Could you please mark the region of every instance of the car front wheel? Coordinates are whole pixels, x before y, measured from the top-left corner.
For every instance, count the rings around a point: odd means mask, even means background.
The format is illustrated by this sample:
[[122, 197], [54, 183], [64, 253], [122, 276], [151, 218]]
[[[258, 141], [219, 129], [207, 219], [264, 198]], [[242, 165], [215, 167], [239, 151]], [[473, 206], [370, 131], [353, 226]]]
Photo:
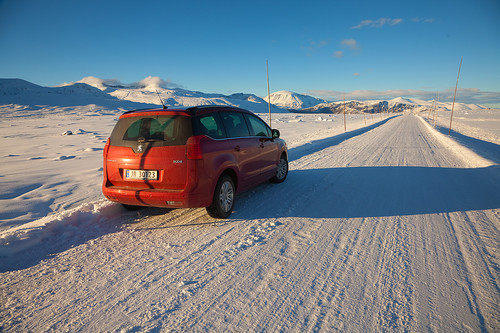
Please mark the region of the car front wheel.
[[288, 173], [288, 163], [287, 159], [285, 155], [282, 155], [278, 164], [278, 166], [276, 174], [272, 179], [271, 177], [271, 181], [275, 183], [279, 183], [283, 182], [286, 178]]
[[234, 182], [233, 182], [232, 178], [227, 175], [223, 175], [219, 180], [216, 186], [213, 199], [212, 205], [206, 208], [208, 213], [211, 217], [218, 218], [227, 218], [232, 212], [234, 206], [235, 192]]

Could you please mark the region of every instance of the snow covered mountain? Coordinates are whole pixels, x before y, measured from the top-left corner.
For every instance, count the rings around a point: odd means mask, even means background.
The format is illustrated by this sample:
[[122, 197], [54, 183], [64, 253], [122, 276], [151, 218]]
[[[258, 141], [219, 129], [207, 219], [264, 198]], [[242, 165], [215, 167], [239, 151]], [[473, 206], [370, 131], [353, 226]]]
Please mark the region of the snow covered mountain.
[[[409, 111], [422, 112], [432, 110], [435, 108], [439, 110], [450, 111], [452, 108], [452, 103], [432, 101], [414, 100], [399, 97], [388, 101], [375, 100], [363, 101], [345, 101], [345, 109], [346, 113], [376, 113], [385, 112], [389, 113]], [[338, 102], [322, 103], [309, 108], [295, 109], [289, 109], [290, 112], [301, 113], [332, 113], [336, 114], [344, 112], [344, 104], [343, 100]], [[468, 111], [484, 109], [483, 106], [473, 104], [455, 103], [455, 110]]]
[[[94, 104], [104, 108], [128, 110], [153, 107], [159, 104], [158, 97], [155, 102], [145, 101], [139, 102], [121, 99], [110, 94], [108, 92], [83, 82], [77, 82], [54, 87], [43, 87], [21, 79], [0, 79], [0, 105], [13, 104], [22, 105], [31, 109], [38, 109], [44, 106], [55, 106], [59, 107], [82, 106]], [[110, 91], [115, 90], [112, 87]], [[108, 90], [107, 86], [104, 90]]]
[[[251, 110], [255, 112], [265, 112], [269, 109], [267, 103], [261, 98], [252, 94], [237, 93], [232, 95], [214, 94], [192, 91], [184, 89], [172, 87], [170, 82], [165, 81], [158, 77], [150, 76], [140, 81], [130, 84], [125, 84], [121, 83], [116, 80], [105, 80], [93, 77], [87, 77], [75, 83], [66, 83], [65, 85], [70, 86], [76, 84], [86, 84], [94, 87], [118, 99], [141, 103], [161, 105], [158, 95], [160, 95], [165, 105], [170, 107], [183, 106], [210, 105], [224, 105], [240, 107]], [[279, 108], [275, 108], [274, 111], [281, 112], [286, 110]]]
[[[129, 84], [124, 84], [114, 79], [101, 79], [90, 76], [76, 82], [66, 83], [56, 87], [44, 87], [19, 79], [0, 79], [0, 104], [75, 106], [93, 104], [116, 108], [120, 107], [131, 109], [157, 106], [161, 105], [158, 95], [160, 95], [165, 105], [171, 107], [205, 105], [224, 105], [240, 107], [251, 111], [264, 113], [268, 111], [268, 97], [262, 98], [253, 94], [239, 93], [228, 95], [199, 92], [173, 87], [171, 83], [160, 78], [150, 76], [140, 81]], [[273, 112], [324, 113], [342, 113], [344, 109], [344, 102], [327, 102], [317, 98], [288, 91], [278, 91], [270, 95]], [[423, 111], [434, 107], [445, 110], [451, 110], [451, 103], [414, 100], [399, 97], [388, 101], [349, 101], [345, 103], [347, 113], [358, 113], [401, 112], [408, 110]], [[484, 107], [475, 105], [456, 103], [455, 110], [476, 110]]]
[[412, 110], [418, 106], [412, 103], [403, 103], [392, 101], [367, 101], [363, 102], [359, 101], [348, 101], [344, 102], [323, 103], [312, 107], [299, 110], [289, 110], [293, 112], [306, 113], [335, 113], [333, 114], [343, 113], [345, 108], [346, 113], [359, 113], [363, 112], [367, 113], [394, 112], [403, 112], [408, 110]]
[[[152, 107], [161, 105], [158, 93], [166, 105], [171, 107], [180, 106], [211, 105], [224, 105], [240, 107], [257, 112], [267, 112], [268, 104], [261, 98], [252, 94], [239, 93], [230, 95], [216, 94], [210, 94], [177, 88], [169, 88], [169, 83], [157, 77], [148, 77], [138, 82], [130, 84], [124, 84], [114, 80], [105, 80], [94, 77], [87, 77], [76, 82], [66, 83], [56, 87], [43, 87], [21, 79], [0, 79], [0, 104], [41, 105], [75, 106], [93, 104], [110, 107], [137, 108]], [[273, 106], [273, 112], [287, 112], [286, 110]]]
[[[318, 104], [327, 102], [326, 101], [311, 96], [299, 94], [294, 92], [288, 91], [279, 91], [271, 94], [271, 104], [284, 108], [291, 109], [301, 109], [306, 108], [313, 107]], [[270, 100], [268, 95], [264, 99], [266, 102]]]
[[43, 87], [21, 79], [0, 79], [0, 103], [5, 104], [16, 104], [27, 105], [25, 104], [53, 105], [54, 102], [58, 105], [80, 105], [113, 100], [117, 99], [90, 85], [82, 83], [75, 83], [70, 85], [58, 87]]

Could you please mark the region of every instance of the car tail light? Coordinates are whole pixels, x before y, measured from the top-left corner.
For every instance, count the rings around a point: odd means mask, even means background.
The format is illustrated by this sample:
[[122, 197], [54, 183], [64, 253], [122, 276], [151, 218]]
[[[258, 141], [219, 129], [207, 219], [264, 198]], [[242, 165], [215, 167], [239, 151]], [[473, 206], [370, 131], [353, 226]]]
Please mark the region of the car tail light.
[[107, 155], [108, 150], [110, 145], [110, 138], [108, 138], [106, 142], [105, 146], [103, 150], [103, 156], [106, 157]]
[[201, 144], [204, 139], [206, 139], [206, 136], [202, 135], [197, 135], [199, 136], [191, 136], [187, 141], [186, 145], [187, 155], [187, 159], [192, 159], [190, 160], [198, 159], [202, 159], [203, 155], [202, 151]]
[[108, 185], [107, 168], [107, 157], [110, 144], [110, 138], [108, 138], [104, 148], [103, 151], [103, 177], [104, 181], [103, 186], [107, 186]]

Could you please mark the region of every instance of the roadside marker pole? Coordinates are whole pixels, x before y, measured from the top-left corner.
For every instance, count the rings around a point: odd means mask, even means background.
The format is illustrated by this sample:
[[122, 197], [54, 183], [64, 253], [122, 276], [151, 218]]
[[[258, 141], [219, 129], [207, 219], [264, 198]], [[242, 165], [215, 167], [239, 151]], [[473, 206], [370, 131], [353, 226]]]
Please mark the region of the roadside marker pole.
[[345, 93], [344, 96], [344, 127], [346, 133], [346, 110], [345, 97]]
[[266, 61], [267, 79], [268, 97], [269, 115], [269, 125], [271, 128], [271, 106], [270, 95], [269, 78], [268, 61], [267, 59]]
[[454, 109], [454, 107], [456, 95], [458, 84], [459, 77], [462, 63], [463, 58], [462, 56], [460, 63], [457, 79], [456, 84], [454, 96], [454, 98], [452, 106], [452, 111], [450, 120], [449, 135], [450, 137], [451, 133], [451, 129], [453, 117]]
[[433, 125], [435, 129], [436, 126], [437, 115], [438, 99], [437, 101], [438, 97], [438, 91], [436, 97], [436, 98], [433, 104], [433, 110], [434, 108], [433, 117]]
[[439, 106], [439, 92], [437, 92], [437, 96], [436, 109], [436, 120], [434, 124], [434, 127], [436, 127], [437, 123], [438, 114]]
[[429, 112], [430, 113], [432, 113], [433, 117], [431, 122], [433, 125], [435, 118], [435, 100], [433, 100], [432, 107]]

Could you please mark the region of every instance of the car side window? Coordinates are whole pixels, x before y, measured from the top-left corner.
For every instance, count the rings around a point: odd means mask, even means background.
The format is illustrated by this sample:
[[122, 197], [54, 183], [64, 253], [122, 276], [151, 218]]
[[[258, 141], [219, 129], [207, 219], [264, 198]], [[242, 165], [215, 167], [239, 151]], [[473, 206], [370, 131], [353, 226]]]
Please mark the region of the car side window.
[[220, 114], [222, 118], [224, 126], [226, 130], [228, 137], [246, 137], [250, 136], [249, 130], [244, 117], [243, 113], [237, 112], [221, 112]]
[[254, 116], [250, 115], [246, 115], [249, 124], [250, 130], [250, 134], [254, 136], [271, 137], [271, 131], [269, 127], [260, 119]]
[[224, 130], [217, 113], [209, 113], [199, 117], [199, 122], [200, 134], [206, 135], [215, 139], [225, 138], [226, 136]]

